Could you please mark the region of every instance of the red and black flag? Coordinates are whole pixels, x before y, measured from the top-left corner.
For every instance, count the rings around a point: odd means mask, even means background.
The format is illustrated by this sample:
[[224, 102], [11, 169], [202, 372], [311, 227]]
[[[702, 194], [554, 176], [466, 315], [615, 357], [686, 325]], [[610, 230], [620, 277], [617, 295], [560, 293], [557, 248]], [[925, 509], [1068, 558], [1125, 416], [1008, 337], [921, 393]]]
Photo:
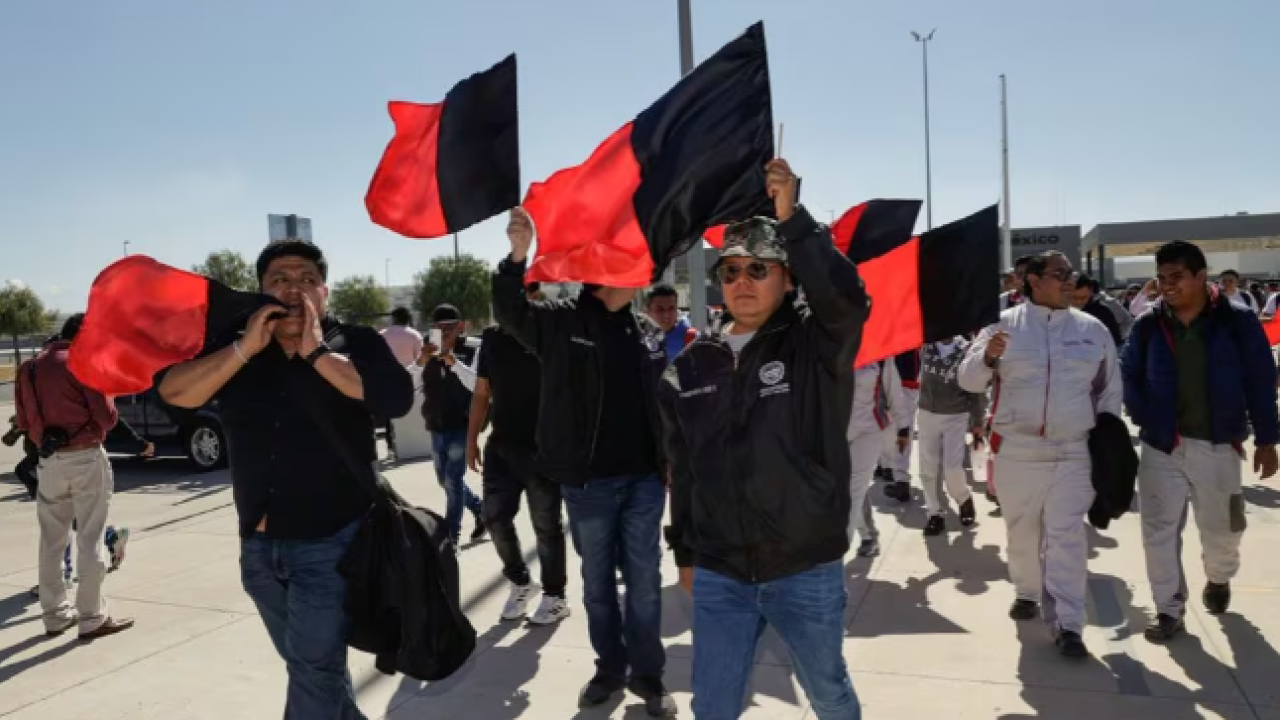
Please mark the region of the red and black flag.
[[538, 236], [537, 254], [529, 270], [529, 281], [578, 281], [617, 287], [644, 287], [676, 257], [688, 251], [709, 227], [768, 213], [772, 206], [765, 192], [764, 166], [774, 157], [770, 83], [763, 25], [759, 22], [693, 70], [658, 101], [608, 138], [583, 165], [561, 171], [531, 187], [523, 205], [533, 218]]
[[997, 205], [913, 238], [911, 234], [920, 206], [919, 201], [873, 201], [850, 210], [833, 228], [834, 239], [856, 263], [872, 302], [871, 313], [865, 325], [857, 365], [888, 358], [923, 345], [979, 330], [999, 319], [999, 234]]
[[83, 384], [111, 397], [138, 393], [151, 387], [154, 375], [164, 368], [197, 357], [202, 351], [232, 342], [253, 312], [276, 301], [268, 296], [237, 291], [203, 276], [169, 267], [143, 255], [134, 255], [114, 263], [99, 274], [92, 285], [84, 323], [70, 350], [69, 369]]
[[391, 101], [388, 108], [396, 130], [373, 176], [365, 201], [371, 221], [408, 238], [435, 238], [458, 232], [516, 206], [519, 201], [520, 185], [516, 58], [513, 54], [492, 68], [458, 83], [438, 105]]

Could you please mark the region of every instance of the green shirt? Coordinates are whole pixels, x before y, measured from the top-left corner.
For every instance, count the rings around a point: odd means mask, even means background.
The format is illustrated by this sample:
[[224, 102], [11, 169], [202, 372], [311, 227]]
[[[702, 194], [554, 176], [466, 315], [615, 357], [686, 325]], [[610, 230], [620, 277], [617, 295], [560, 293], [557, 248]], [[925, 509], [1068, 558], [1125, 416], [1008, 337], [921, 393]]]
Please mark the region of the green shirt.
[[1174, 339], [1177, 379], [1177, 425], [1180, 436], [1207, 441], [1212, 440], [1212, 429], [1208, 390], [1208, 354], [1205, 339], [1205, 319], [1202, 314], [1187, 327], [1172, 317], [1165, 318]]

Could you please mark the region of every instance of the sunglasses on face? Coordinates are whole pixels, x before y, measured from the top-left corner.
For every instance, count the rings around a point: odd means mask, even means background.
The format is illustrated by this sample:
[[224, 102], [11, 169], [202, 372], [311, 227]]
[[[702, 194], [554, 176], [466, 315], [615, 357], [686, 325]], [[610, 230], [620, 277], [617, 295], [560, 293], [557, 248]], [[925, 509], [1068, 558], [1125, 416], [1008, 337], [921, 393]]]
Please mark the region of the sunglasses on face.
[[1075, 272], [1069, 268], [1060, 268], [1056, 270], [1046, 270], [1040, 274], [1043, 277], [1065, 282], [1071, 279]]
[[773, 265], [760, 261], [754, 261], [744, 265], [731, 265], [727, 264], [719, 266], [716, 271], [717, 276], [722, 285], [729, 285], [735, 283], [745, 274], [750, 279], [757, 282], [764, 281], [770, 275]]

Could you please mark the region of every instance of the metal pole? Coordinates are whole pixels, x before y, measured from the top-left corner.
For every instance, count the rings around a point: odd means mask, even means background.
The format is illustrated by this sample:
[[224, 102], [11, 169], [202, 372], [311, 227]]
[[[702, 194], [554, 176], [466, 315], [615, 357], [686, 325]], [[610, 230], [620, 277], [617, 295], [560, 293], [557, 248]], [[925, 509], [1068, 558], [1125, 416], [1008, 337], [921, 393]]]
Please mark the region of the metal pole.
[[924, 77], [924, 108], [926, 163], [926, 195], [927, 217], [927, 229], [933, 229], [932, 216], [933, 205], [932, 200], [931, 165], [931, 136], [929, 82], [928, 44], [932, 37], [932, 33], [921, 42], [923, 49]]
[[[705, 331], [708, 324], [706, 294], [707, 274], [703, 240], [699, 237], [685, 257], [688, 271], [690, 319], [691, 324], [700, 331]], [[679, 33], [680, 67], [682, 77], [687, 75], [695, 68], [692, 35], [692, 0], [677, 0]]]
[[459, 250], [458, 233], [454, 233], [453, 236], [454, 246], [454, 250], [455, 262], [459, 260]]
[[1002, 146], [1003, 218], [1001, 244], [1001, 268], [1006, 269], [1012, 267], [1011, 216], [1010, 191], [1008, 110], [1006, 82], [1006, 75], [1000, 75], [1001, 89], [1002, 135]]
[[384, 280], [385, 286], [389, 292], [391, 287], [389, 279], [389, 273], [390, 259], [386, 258], [384, 265]]
[[128, 246], [130, 245], [130, 241], [126, 240], [123, 243], [123, 256], [127, 257], [129, 253], [128, 250]]

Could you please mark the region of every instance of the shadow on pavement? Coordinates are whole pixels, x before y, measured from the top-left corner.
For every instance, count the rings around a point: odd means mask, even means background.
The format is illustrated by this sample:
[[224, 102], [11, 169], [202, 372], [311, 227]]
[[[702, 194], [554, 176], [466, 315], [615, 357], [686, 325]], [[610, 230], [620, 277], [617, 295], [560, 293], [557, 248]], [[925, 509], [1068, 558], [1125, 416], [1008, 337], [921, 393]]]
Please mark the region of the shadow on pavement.
[[19, 623], [8, 623], [11, 619], [24, 615], [29, 607], [38, 603], [37, 598], [33, 597], [30, 592], [21, 591], [0, 600], [0, 628], [8, 627]]
[[112, 460], [116, 493], [189, 493], [216, 492], [231, 487], [230, 473], [223, 471], [200, 473], [186, 459], [168, 458], [145, 460], [128, 458]]

